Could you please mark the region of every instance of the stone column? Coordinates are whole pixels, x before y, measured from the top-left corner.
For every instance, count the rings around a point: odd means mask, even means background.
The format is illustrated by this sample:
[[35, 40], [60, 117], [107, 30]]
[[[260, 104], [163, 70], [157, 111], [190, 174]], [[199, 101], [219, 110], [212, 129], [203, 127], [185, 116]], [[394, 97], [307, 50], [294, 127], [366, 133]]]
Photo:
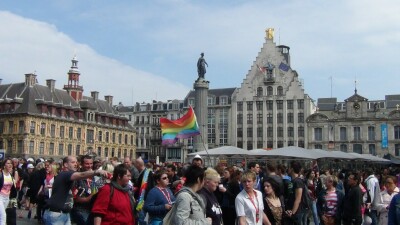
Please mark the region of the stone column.
[[[208, 125], [207, 119], [208, 111], [207, 102], [209, 86], [209, 82], [202, 78], [200, 78], [195, 81], [194, 85], [195, 93], [195, 106], [194, 111], [196, 115], [198, 124], [199, 126], [201, 136], [199, 135], [195, 136], [194, 139], [193, 146], [193, 150], [194, 152], [201, 151], [208, 149], [208, 145], [207, 141], [208, 133], [207, 125]], [[203, 143], [204, 140], [204, 145]]]

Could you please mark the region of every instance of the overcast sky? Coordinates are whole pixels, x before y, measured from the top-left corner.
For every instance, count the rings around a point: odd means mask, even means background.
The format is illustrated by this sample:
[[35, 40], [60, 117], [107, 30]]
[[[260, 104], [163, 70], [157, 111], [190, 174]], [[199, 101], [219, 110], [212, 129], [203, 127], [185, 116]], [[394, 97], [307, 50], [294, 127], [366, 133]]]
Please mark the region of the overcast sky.
[[84, 95], [90, 96], [90, 91], [100, 91], [100, 96], [113, 95], [115, 103], [121, 102], [125, 105], [131, 105], [137, 102], [149, 102], [153, 100], [184, 99], [197, 77], [196, 61], [203, 51], [209, 66], [205, 78], [210, 81], [210, 88], [239, 87], [265, 41], [265, 28], [275, 28], [275, 43], [290, 46], [291, 66], [304, 81], [305, 91], [314, 99], [331, 96], [331, 76], [332, 78], [332, 95], [342, 101], [353, 94], [356, 79], [359, 94], [371, 100], [383, 99], [386, 94], [400, 94], [398, 65], [400, 57], [400, 3], [396, 0], [339, 0], [333, 1], [281, 0], [205, 0], [201, 1], [163, 0], [134, 1], [130, 0], [108, 1], [104, 0], [38, 0], [24, 6], [20, 1], [0, 1], [0, 77], [3, 83], [23, 82], [25, 73], [37, 72], [39, 83], [45, 85], [45, 79], [55, 79], [57, 89], [67, 83], [67, 73], [71, 65], [71, 60], [76, 53], [81, 73], [80, 83], [84, 88]]

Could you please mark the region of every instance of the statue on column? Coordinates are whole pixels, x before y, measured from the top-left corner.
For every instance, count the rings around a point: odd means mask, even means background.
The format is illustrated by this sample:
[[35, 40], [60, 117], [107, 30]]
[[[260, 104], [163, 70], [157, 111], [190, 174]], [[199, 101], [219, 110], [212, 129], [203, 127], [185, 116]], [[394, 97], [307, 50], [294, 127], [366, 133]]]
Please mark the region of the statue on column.
[[198, 60], [197, 65], [198, 75], [198, 79], [203, 78], [204, 80], [205, 76], [206, 70], [206, 64], [208, 68], [208, 65], [204, 58], [204, 53], [201, 53], [201, 57]]

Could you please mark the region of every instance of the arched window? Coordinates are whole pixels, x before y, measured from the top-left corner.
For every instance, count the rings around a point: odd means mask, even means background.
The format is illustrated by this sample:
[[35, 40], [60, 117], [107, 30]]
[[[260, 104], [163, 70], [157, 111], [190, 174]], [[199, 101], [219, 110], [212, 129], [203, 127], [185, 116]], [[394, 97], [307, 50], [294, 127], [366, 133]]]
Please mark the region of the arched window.
[[283, 87], [282, 86], [278, 86], [277, 89], [277, 95], [279, 96], [283, 96]]
[[257, 96], [259, 97], [263, 95], [263, 88], [262, 87], [258, 87], [257, 90]]
[[267, 89], [267, 96], [272, 96], [273, 94], [273, 87], [272, 86], [268, 86]]

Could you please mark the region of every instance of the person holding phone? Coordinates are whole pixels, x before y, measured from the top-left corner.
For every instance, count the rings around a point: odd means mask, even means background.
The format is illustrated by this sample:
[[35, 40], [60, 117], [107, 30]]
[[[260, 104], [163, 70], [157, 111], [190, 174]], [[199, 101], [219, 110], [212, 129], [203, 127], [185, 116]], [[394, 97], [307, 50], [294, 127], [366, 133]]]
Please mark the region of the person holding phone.
[[149, 215], [149, 221], [148, 225], [161, 225], [164, 217], [172, 207], [172, 206], [175, 201], [175, 197], [172, 192], [168, 186], [169, 182], [167, 171], [161, 170], [154, 173], [153, 177], [157, 184], [154, 188], [151, 189], [146, 200], [144, 204], [144, 209]]

